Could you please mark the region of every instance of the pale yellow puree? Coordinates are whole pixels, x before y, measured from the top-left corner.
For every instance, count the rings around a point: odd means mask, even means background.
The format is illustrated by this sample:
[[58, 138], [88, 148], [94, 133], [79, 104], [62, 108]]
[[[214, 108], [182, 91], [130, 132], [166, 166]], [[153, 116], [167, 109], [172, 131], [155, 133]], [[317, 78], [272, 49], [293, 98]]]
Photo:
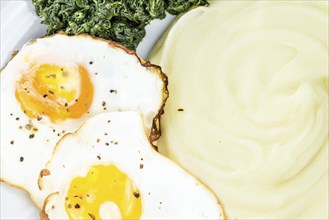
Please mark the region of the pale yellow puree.
[[209, 186], [217, 195], [222, 203], [229, 219], [328, 219], [328, 92], [328, 38], [328, 1], [220, 1], [212, 1], [209, 7], [199, 7], [178, 18], [167, 31], [152, 52], [150, 56], [152, 62], [160, 65], [168, 76], [170, 95], [162, 122], [163, 135], [159, 142], [160, 151], [177, 162]]

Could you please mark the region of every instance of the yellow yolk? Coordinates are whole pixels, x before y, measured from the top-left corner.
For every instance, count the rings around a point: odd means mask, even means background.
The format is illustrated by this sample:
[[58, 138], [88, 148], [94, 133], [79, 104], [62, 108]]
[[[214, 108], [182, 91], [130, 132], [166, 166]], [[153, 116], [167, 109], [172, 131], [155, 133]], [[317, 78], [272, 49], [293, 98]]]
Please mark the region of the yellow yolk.
[[[65, 203], [66, 211], [68, 214], [70, 219], [101, 219], [100, 212], [100, 207], [107, 202], [111, 202], [115, 204], [120, 211], [121, 219], [140, 219], [142, 207], [140, 193], [133, 185], [132, 181], [128, 177], [128, 176], [113, 165], [103, 166], [105, 165], [96, 165], [98, 166], [93, 166], [85, 177], [75, 177], [71, 183]], [[112, 210], [106, 210], [110, 214]]]
[[30, 68], [29, 72], [23, 75], [21, 79], [17, 83], [15, 95], [20, 104], [23, 111], [31, 118], [47, 116], [54, 122], [59, 119], [62, 120], [69, 118], [78, 118], [87, 112], [91, 104], [93, 96], [93, 87], [87, 71], [83, 66], [79, 66], [78, 69], [64, 67], [48, 64], [43, 64], [36, 68], [34, 67]]

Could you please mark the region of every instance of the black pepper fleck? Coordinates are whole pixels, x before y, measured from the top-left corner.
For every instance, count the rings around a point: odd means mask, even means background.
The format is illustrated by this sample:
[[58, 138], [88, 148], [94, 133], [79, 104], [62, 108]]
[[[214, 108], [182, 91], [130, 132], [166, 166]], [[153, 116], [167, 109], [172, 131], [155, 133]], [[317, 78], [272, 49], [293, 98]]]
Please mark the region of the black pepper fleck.
[[176, 111], [184, 111], [184, 109], [180, 108]]
[[140, 166], [140, 169], [143, 169], [144, 165], [142, 164], [140, 164], [139, 168]]
[[35, 137], [35, 135], [34, 134], [30, 134], [29, 137], [31, 139]]
[[92, 65], [93, 63], [93, 61], [90, 61], [89, 64]]
[[132, 194], [136, 197], [134, 198], [139, 198], [140, 194], [136, 192], [135, 192]]
[[92, 218], [90, 219], [95, 220], [96, 219], [95, 215], [94, 215], [90, 213], [87, 214]]
[[105, 143], [106, 146], [109, 146], [109, 143]]
[[106, 104], [106, 102], [104, 100], [102, 103], [102, 106], [105, 106]]
[[45, 94], [44, 93], [43, 98], [45, 98], [49, 95]]
[[101, 160], [101, 157], [99, 156], [97, 156], [98, 160]]
[[16, 118], [17, 122], [19, 119], [17, 116]]
[[10, 143], [12, 146], [14, 143], [13, 139]]
[[24, 157], [20, 157], [20, 162], [23, 162], [24, 161]]

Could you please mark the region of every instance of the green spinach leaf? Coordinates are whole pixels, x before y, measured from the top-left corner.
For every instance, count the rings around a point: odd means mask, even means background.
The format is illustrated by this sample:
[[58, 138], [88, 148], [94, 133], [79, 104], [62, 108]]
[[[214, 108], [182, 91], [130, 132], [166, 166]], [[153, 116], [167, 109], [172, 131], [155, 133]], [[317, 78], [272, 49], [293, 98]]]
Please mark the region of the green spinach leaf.
[[62, 31], [70, 35], [74, 35], [82, 33], [88, 33], [95, 36], [116, 41], [131, 49], [135, 50], [138, 45], [145, 36], [145, 26], [149, 24], [154, 18], [162, 19], [166, 16], [166, 11], [175, 15], [186, 11], [193, 6], [199, 6], [208, 4], [206, 0], [120, 0], [122, 1], [114, 0], [32, 0], [37, 15], [43, 19], [42, 23], [48, 26], [48, 34], [53, 34]]

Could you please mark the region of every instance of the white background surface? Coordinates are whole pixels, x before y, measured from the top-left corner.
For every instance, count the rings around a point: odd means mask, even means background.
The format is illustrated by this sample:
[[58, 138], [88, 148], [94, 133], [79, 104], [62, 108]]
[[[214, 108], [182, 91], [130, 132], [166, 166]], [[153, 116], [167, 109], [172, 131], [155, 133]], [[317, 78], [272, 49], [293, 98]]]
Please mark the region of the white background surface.
[[[25, 43], [31, 39], [41, 37], [46, 34], [46, 27], [40, 24], [40, 21], [34, 12], [34, 8], [30, 0], [23, 0], [19, 1], [13, 0], [0, 0], [1, 6], [1, 23], [0, 21], [1, 31], [0, 54], [1, 68], [7, 63], [11, 55], [14, 50], [19, 50], [23, 45]], [[4, 183], [1, 183], [0, 194], [1, 204], [0, 215], [0, 219], [39, 219], [39, 211], [30, 200], [27, 193], [11, 187]], [[137, 52], [144, 60], [154, 44], [161, 34], [169, 24], [173, 20], [174, 16], [169, 15], [163, 20], [155, 20], [146, 28], [147, 34], [137, 49]]]

